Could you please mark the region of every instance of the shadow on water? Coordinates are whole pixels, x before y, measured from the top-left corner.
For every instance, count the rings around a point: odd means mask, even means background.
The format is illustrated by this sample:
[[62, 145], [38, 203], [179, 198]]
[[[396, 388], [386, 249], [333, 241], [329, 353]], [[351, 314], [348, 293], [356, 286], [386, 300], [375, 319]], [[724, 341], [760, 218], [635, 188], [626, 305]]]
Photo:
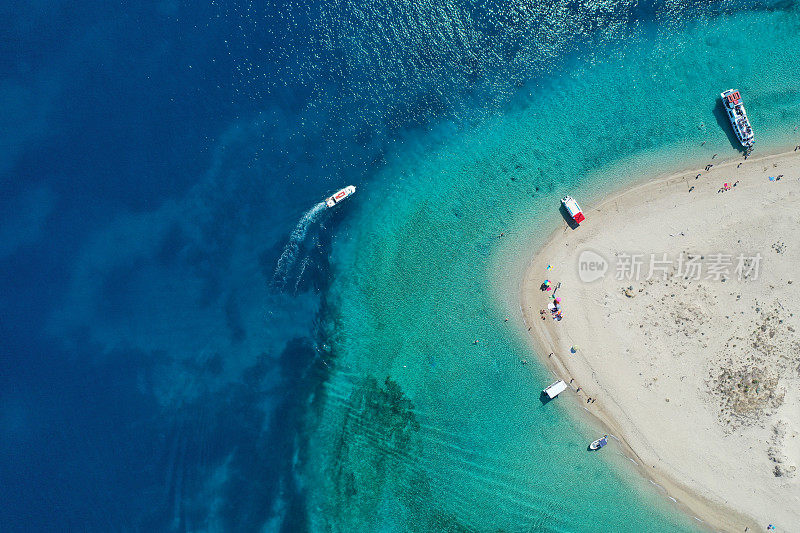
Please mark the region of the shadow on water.
[[744, 154], [745, 150], [738, 140], [728, 117], [721, 99], [718, 99], [712, 111], [718, 125], [726, 134], [727, 137], [732, 148]]
[[550, 402], [556, 398], [551, 398], [542, 390], [540, 393], [539, 398], [540, 402], [544, 405], [548, 404]]

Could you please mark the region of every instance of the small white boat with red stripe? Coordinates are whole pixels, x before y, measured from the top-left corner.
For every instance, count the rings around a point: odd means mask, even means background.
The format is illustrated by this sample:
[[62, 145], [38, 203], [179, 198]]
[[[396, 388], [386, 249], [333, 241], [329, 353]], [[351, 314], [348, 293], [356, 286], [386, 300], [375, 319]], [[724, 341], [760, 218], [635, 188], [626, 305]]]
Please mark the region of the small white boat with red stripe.
[[563, 206], [576, 225], [578, 225], [586, 219], [580, 207], [573, 197], [569, 196], [565, 196], [561, 201]]
[[355, 186], [350, 185], [338, 191], [331, 196], [325, 199], [325, 202], [328, 208], [332, 208], [346, 198], [352, 195], [356, 190]]

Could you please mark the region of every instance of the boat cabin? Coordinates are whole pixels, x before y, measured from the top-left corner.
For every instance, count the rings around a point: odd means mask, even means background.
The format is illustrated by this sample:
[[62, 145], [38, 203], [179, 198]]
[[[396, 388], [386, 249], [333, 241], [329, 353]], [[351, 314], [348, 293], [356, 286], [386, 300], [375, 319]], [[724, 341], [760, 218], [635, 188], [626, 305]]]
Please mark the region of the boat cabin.
[[567, 384], [562, 380], [558, 380], [543, 390], [543, 393], [548, 396], [548, 398], [552, 399], [559, 395], [562, 392], [567, 389]]
[[731, 93], [726, 91], [725, 97], [731, 108], [732, 107], [740, 103], [741, 99], [740, 91], [734, 89]]
[[585, 216], [584, 216], [580, 207], [575, 200], [575, 199], [570, 196], [565, 196], [562, 200], [562, 204], [567, 211], [569, 215], [577, 225], [585, 220]]

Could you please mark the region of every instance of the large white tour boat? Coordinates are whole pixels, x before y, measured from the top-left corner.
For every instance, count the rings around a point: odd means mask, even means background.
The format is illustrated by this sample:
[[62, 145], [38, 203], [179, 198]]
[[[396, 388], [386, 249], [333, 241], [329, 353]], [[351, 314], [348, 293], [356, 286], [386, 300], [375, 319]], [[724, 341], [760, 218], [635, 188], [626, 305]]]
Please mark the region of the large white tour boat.
[[735, 89], [730, 89], [721, 93], [723, 104], [733, 127], [735, 133], [738, 139], [745, 148], [752, 149], [754, 142], [754, 134], [742, 102], [741, 96], [739, 91]]

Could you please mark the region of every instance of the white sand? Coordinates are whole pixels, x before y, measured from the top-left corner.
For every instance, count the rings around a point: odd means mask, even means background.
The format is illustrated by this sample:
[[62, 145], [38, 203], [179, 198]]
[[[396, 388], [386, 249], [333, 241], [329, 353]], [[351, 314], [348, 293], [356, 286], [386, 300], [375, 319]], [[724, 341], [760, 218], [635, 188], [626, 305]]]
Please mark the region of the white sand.
[[[661, 485], [691, 513], [713, 527], [729, 531], [764, 530], [770, 522], [783, 531], [800, 531], [800, 335], [800, 152], [715, 163], [711, 171], [686, 172], [640, 184], [611, 196], [596, 206], [583, 205], [587, 220], [578, 229], [560, 228], [532, 261], [523, 283], [522, 307], [539, 354], [563, 378], [581, 391], [565, 391], [599, 417], [622, 442], [611, 442], [636, 459], [647, 476]], [[604, 278], [588, 283], [578, 272], [579, 255], [585, 250], [597, 252], [609, 262]], [[562, 284], [556, 294], [563, 299], [564, 320], [541, 319], [539, 309], [546, 309], [550, 294], [539, 289], [545, 278]], [[702, 256], [701, 279], [686, 279], [674, 271], [680, 254]], [[625, 254], [643, 254], [640, 279], [620, 280], [617, 269]], [[761, 255], [757, 271], [741, 281], [736, 270], [740, 254], [746, 258]], [[650, 254], [670, 262], [666, 278], [657, 268], [650, 277]], [[706, 279], [714, 262], [727, 280]], [[731, 266], [716, 261], [716, 253], [731, 254]], [[724, 182], [739, 183], [729, 191], [717, 193]], [[773, 182], [767, 177], [782, 175], [781, 179]]]

